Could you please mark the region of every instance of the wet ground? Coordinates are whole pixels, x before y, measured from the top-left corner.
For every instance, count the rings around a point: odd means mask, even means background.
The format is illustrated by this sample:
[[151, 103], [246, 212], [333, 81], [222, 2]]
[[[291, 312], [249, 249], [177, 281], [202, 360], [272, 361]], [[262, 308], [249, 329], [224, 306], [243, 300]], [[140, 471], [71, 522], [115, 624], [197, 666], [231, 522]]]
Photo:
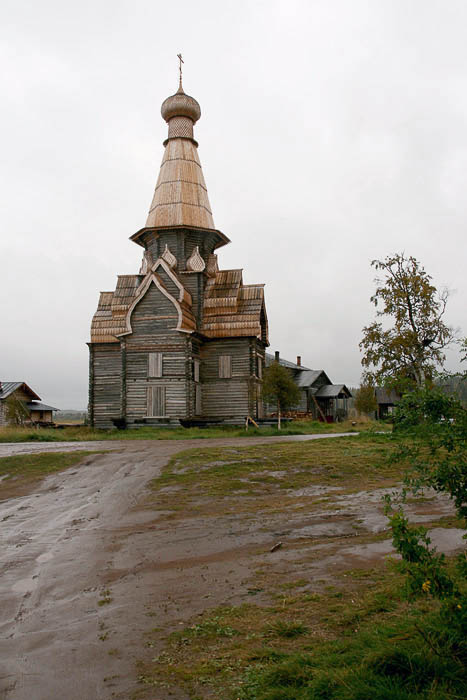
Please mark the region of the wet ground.
[[[130, 698], [136, 682], [135, 662], [144, 652], [144, 633], [152, 628], [173, 629], [197, 613], [221, 603], [234, 604], [246, 600], [256, 570], [261, 567], [287, 572], [293, 564], [295, 573], [317, 583], [335, 582], [344, 570], [372, 566], [391, 551], [390, 541], [351, 541], [358, 535], [375, 535], [387, 528], [380, 501], [384, 489], [348, 494], [338, 487], [313, 487], [333, 500], [309, 514], [273, 514], [263, 517], [226, 516], [169, 520], [164, 512], [146, 508], [147, 482], [158, 475], [169, 458], [181, 450], [223, 445], [244, 445], [337, 437], [336, 435], [214, 440], [0, 444], [0, 456], [40, 451], [107, 450], [111, 452], [86, 457], [82, 466], [48, 477], [30, 494], [0, 503], [2, 546], [0, 556], [1, 585], [0, 594], [0, 697], [5, 700], [104, 700]], [[448, 499], [433, 497], [411, 505], [412, 519], [427, 523], [453, 511]], [[439, 528], [432, 529], [433, 540], [443, 551], [452, 552], [462, 545], [462, 531]], [[183, 693], [157, 691], [158, 700], [174, 698], [189, 700]], [[270, 547], [279, 541], [295, 543], [272, 552]]]

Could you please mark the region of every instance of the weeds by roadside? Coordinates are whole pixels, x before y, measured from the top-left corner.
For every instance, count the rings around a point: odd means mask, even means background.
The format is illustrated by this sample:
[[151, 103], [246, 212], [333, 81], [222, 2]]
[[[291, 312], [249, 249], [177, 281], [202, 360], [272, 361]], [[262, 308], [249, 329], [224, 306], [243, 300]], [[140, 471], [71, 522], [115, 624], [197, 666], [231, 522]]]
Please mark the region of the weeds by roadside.
[[258, 429], [251, 427], [246, 431], [243, 427], [227, 426], [222, 426], [203, 428], [184, 428], [180, 427], [166, 428], [141, 427], [137, 429], [119, 430], [100, 430], [83, 426], [69, 427], [61, 429], [53, 429], [41, 428], [37, 429], [9, 427], [0, 428], [0, 442], [19, 442], [38, 441], [43, 442], [70, 441], [113, 440], [157, 440], [198, 439], [264, 436], [268, 437], [277, 436], [347, 432], [359, 432], [390, 431], [391, 427], [383, 423], [364, 422], [355, 424], [349, 421], [332, 424], [326, 424], [316, 421], [295, 421], [279, 431], [274, 427], [262, 427]]
[[[407, 605], [403, 577], [395, 571], [387, 570], [363, 590], [358, 578], [351, 580], [338, 598], [332, 591], [321, 595], [302, 593], [285, 598], [285, 604], [262, 607], [251, 605], [218, 608], [201, 615], [191, 626], [169, 636], [165, 650], [149, 663], [140, 665], [140, 689], [134, 697], [145, 697], [147, 687], [182, 687], [196, 698], [221, 697], [225, 700], [390, 700], [445, 700], [464, 697], [467, 689], [467, 671], [461, 664], [454, 667], [419, 635], [422, 629], [428, 635], [439, 610], [436, 601], [422, 600], [412, 607]], [[207, 630], [202, 635], [193, 630]]]

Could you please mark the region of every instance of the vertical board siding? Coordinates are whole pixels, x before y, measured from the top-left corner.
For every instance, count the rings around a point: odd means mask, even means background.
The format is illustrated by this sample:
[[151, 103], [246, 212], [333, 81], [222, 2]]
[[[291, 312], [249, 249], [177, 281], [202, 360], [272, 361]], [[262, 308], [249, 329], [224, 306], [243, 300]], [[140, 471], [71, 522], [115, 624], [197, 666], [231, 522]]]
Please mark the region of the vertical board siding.
[[149, 386], [147, 389], [147, 417], [162, 417], [166, 416], [166, 386]]
[[153, 353], [149, 353], [148, 358], [148, 377], [162, 377], [162, 362], [163, 356], [161, 352]]
[[229, 355], [223, 355], [219, 357], [219, 378], [232, 378], [232, 357]]
[[201, 385], [197, 384], [196, 383], [195, 390], [195, 415], [199, 415], [198, 416], [202, 414], [202, 390]]

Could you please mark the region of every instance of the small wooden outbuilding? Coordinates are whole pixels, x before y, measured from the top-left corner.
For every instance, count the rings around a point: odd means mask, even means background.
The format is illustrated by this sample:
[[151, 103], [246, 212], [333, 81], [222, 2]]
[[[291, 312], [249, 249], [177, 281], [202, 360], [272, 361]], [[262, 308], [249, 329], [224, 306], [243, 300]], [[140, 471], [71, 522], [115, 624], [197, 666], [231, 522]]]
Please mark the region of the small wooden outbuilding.
[[15, 382], [0, 381], [0, 426], [5, 426], [9, 424], [8, 415], [8, 402], [16, 403], [24, 409], [20, 412], [24, 415], [24, 422], [27, 424], [42, 425], [53, 424], [53, 412], [59, 409], [42, 403], [40, 397], [24, 382], [19, 381]]
[[400, 400], [401, 394], [394, 390], [395, 389], [389, 390], [383, 387], [375, 387], [375, 396], [377, 404], [377, 418], [382, 419], [393, 414], [395, 407]]

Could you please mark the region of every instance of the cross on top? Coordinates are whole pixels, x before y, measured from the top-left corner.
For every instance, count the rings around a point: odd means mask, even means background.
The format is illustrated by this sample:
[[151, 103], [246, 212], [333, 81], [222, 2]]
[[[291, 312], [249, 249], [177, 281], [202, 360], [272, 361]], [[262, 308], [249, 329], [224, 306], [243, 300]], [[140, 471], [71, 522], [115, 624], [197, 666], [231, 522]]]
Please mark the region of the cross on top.
[[179, 73], [180, 85], [182, 85], [182, 64], [184, 63], [181, 52], [177, 56], [179, 60]]

